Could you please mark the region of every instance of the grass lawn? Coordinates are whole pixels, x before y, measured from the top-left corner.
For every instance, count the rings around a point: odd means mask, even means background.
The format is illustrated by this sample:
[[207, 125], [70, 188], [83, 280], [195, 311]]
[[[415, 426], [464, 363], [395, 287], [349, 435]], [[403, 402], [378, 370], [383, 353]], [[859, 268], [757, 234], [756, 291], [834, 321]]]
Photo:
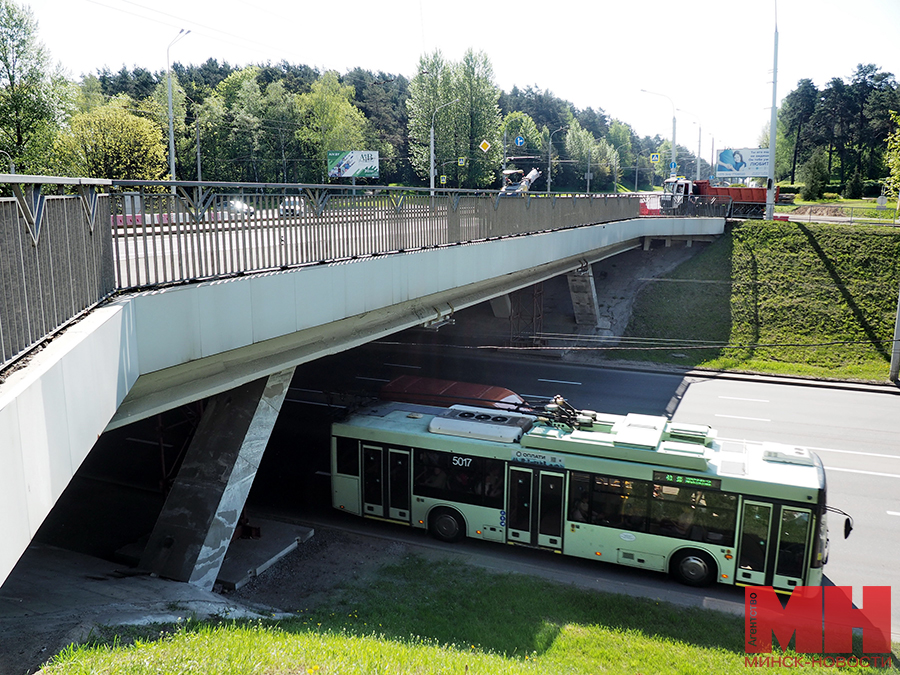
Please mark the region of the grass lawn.
[[666, 278], [650, 284], [638, 297], [622, 346], [641, 344], [641, 349], [627, 349], [613, 354], [619, 358], [669, 363], [693, 367], [855, 380], [887, 381], [900, 281], [900, 231], [892, 227], [748, 221], [740, 224]]
[[[155, 627], [143, 633], [106, 631], [94, 645], [68, 649], [42, 672], [50, 674], [112, 673], [195, 673], [231, 675], [246, 673], [417, 674], [461, 673], [499, 675], [518, 673], [565, 674], [627, 673], [651, 675], [748, 673], [756, 669], [745, 665], [743, 618], [700, 609], [688, 609], [654, 601], [588, 591], [520, 575], [496, 574], [457, 562], [435, 562], [409, 555], [399, 565], [383, 568], [373, 581], [341, 589], [327, 606], [298, 614], [296, 619], [278, 622], [200, 624], [192, 621], [172, 631]], [[834, 673], [834, 667], [765, 668], [766, 672]], [[889, 667], [869, 670], [897, 673], [897, 647]]]

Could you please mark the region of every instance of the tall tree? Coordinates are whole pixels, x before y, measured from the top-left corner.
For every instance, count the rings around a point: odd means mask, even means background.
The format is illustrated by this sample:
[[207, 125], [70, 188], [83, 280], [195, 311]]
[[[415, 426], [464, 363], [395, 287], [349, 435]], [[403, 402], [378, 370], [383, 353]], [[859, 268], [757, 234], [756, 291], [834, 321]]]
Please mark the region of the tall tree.
[[430, 137], [432, 126], [436, 129], [435, 136], [435, 162], [437, 168], [444, 160], [449, 161], [453, 153], [453, 143], [449, 109], [455, 105], [451, 84], [451, 70], [440, 51], [437, 50], [431, 54], [421, 56], [418, 65], [418, 73], [410, 82], [407, 103], [410, 164], [417, 175], [429, 183], [430, 151]]
[[459, 102], [450, 108], [455, 140], [455, 158], [466, 158], [464, 165], [452, 165], [455, 171], [457, 186], [465, 188], [485, 187], [498, 179], [498, 170], [502, 161], [501, 113], [498, 104], [500, 91], [494, 82], [493, 66], [485, 53], [469, 49], [458, 64], [453, 68], [451, 93]]
[[28, 145], [41, 139], [45, 141], [51, 137], [50, 130], [57, 126], [57, 118], [63, 107], [60, 83], [55, 81], [50, 68], [48, 52], [38, 38], [37, 23], [30, 8], [18, 5], [10, 0], [0, 0], [0, 148], [23, 168], [29, 170], [27, 158], [38, 154]]
[[325, 182], [327, 175], [327, 151], [362, 150], [366, 131], [366, 119], [360, 110], [353, 105], [354, 90], [352, 86], [340, 84], [337, 72], [328, 71], [312, 85], [310, 93], [299, 95], [298, 102], [302, 122], [302, 126], [297, 132], [297, 138], [304, 144], [306, 156], [313, 160], [311, 171], [312, 175], [317, 182]]
[[793, 146], [793, 155], [791, 167], [791, 184], [795, 182], [796, 170], [802, 144], [805, 125], [813, 115], [820, 94], [811, 79], [805, 78], [799, 81], [797, 88], [790, 93], [785, 99], [779, 114], [786, 128], [785, 135], [794, 137]]
[[132, 102], [123, 95], [103, 106], [76, 115], [71, 119], [67, 130], [58, 135], [54, 149], [58, 170], [65, 175], [72, 175], [112, 179], [133, 180], [151, 180], [160, 179], [166, 171], [166, 156], [163, 136], [157, 124], [153, 121], [133, 115], [127, 109]]

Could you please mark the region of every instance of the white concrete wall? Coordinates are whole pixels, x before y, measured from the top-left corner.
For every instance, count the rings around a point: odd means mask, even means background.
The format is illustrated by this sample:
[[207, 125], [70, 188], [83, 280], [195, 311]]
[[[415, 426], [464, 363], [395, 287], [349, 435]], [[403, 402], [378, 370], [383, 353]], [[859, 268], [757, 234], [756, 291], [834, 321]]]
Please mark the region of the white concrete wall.
[[[310, 267], [281, 272], [169, 288], [128, 297], [97, 310], [57, 337], [0, 385], [0, 511], [4, 516], [4, 536], [0, 538], [0, 581], [5, 579], [87, 454], [141, 376], [153, 375], [164, 385], [160, 374], [179, 365], [217, 357], [217, 369], [229, 352], [441, 292], [506, 275], [641, 236], [721, 235], [725, 219], [641, 219], [557, 232]], [[269, 372], [250, 373], [247, 377], [262, 377]]]

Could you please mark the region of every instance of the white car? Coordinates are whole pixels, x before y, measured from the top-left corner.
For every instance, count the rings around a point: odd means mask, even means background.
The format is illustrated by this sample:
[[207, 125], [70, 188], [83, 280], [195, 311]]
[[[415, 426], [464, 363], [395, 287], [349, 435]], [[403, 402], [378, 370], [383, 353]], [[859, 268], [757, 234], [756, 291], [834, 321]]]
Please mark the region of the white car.
[[282, 201], [279, 207], [279, 214], [282, 216], [295, 216], [305, 214], [305, 206], [302, 197], [298, 196], [286, 196]]
[[231, 215], [239, 217], [246, 217], [253, 216], [255, 212], [254, 208], [242, 200], [238, 199], [232, 199], [222, 204], [221, 209]]

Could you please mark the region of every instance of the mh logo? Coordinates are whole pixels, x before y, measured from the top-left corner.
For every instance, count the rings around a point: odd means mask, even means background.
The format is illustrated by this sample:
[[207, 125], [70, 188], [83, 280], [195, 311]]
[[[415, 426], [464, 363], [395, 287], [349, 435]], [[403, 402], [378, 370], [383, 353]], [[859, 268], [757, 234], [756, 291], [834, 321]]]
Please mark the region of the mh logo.
[[863, 632], [863, 651], [868, 654], [890, 653], [891, 649], [891, 586], [863, 586], [863, 607], [855, 608], [852, 601], [852, 587], [840, 586], [818, 587], [804, 586], [795, 588], [785, 606], [772, 587], [746, 587], [745, 592], [745, 648], [747, 653], [767, 653], [772, 651], [772, 636], [776, 637], [782, 649], [786, 649], [792, 637], [796, 635], [795, 648], [797, 653], [840, 654], [852, 653], [853, 628], [860, 628]]

